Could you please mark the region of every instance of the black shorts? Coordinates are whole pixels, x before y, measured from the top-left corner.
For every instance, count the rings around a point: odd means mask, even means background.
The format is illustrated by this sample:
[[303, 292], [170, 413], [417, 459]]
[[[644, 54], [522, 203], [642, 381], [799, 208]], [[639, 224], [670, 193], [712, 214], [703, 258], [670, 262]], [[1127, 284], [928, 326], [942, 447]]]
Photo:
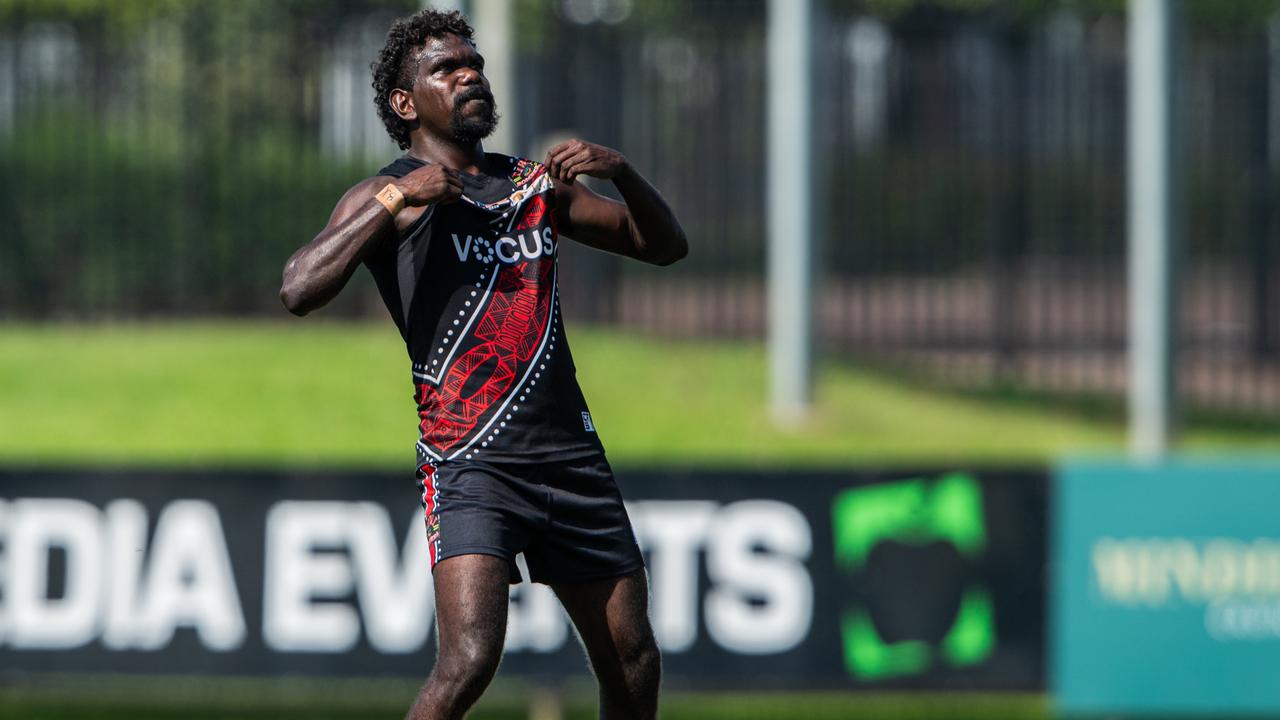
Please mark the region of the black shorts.
[[531, 581], [546, 584], [580, 581], [625, 575], [645, 566], [610, 466], [602, 454], [566, 461], [534, 464], [467, 461], [421, 466], [418, 476], [426, 524], [431, 567], [445, 558], [468, 554], [489, 554], [507, 559], [513, 585], [523, 579], [514, 559], [523, 552]]

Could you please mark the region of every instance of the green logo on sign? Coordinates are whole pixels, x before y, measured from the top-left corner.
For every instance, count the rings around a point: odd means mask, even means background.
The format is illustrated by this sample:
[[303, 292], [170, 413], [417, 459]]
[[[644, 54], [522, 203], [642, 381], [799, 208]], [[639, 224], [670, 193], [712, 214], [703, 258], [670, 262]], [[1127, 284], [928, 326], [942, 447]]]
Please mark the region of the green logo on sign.
[[[844, 491], [836, 496], [833, 507], [836, 564], [851, 575], [864, 569], [872, 551], [879, 543], [894, 542], [912, 547], [941, 541], [951, 544], [963, 558], [977, 558], [987, 545], [980, 486], [973, 477], [963, 474], [950, 474], [934, 482], [915, 479]], [[877, 680], [924, 672], [935, 657], [952, 666], [970, 666], [984, 661], [994, 651], [995, 637], [991, 593], [980, 583], [971, 583], [962, 591], [959, 609], [939, 645], [921, 640], [885, 641], [866, 606], [856, 606], [842, 613], [841, 624], [845, 665], [850, 674], [865, 680]]]

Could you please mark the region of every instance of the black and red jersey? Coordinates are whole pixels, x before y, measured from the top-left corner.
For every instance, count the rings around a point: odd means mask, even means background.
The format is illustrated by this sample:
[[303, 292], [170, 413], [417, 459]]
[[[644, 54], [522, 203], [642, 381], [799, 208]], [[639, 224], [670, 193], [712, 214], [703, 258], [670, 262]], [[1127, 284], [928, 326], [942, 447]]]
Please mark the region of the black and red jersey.
[[[505, 175], [462, 175], [464, 190], [461, 201], [431, 206], [395, 240], [375, 248], [365, 262], [405, 342], [411, 360], [419, 418], [420, 439], [417, 445], [420, 464], [476, 459], [505, 462], [543, 462], [569, 459], [603, 452], [579, 386], [557, 302], [557, 231], [553, 216], [555, 197], [552, 180], [541, 163], [489, 153], [486, 166], [506, 168]], [[425, 164], [405, 155], [381, 170], [378, 175], [400, 177]]]

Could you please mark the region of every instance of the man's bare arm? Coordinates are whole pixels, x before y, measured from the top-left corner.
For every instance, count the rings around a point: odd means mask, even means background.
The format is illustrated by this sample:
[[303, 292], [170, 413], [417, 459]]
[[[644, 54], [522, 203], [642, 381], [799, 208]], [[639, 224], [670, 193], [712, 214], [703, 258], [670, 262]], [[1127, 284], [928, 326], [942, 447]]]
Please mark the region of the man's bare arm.
[[337, 296], [372, 248], [379, 242], [393, 237], [401, 224], [374, 195], [390, 182], [403, 194], [407, 208], [454, 200], [462, 193], [461, 181], [455, 172], [439, 165], [427, 165], [397, 180], [385, 177], [376, 177], [361, 182], [349, 190], [336, 206], [325, 228], [310, 242], [293, 254], [285, 265], [280, 293], [281, 301], [291, 313], [301, 316], [321, 307]]
[[[556, 183], [557, 203], [557, 220], [566, 235], [586, 245], [657, 265], [669, 265], [687, 256], [688, 248], [685, 233], [661, 194], [640, 175], [621, 154], [611, 149], [573, 139], [556, 147], [548, 153], [546, 165]], [[612, 180], [626, 203], [621, 203], [601, 196], [575, 181], [580, 174]]]
[[301, 316], [326, 304], [338, 294], [354, 273], [370, 248], [394, 230], [394, 218], [381, 202], [374, 198], [375, 192], [386, 184], [386, 178], [373, 178], [357, 185], [347, 192], [335, 208], [326, 227], [310, 242], [294, 253], [285, 264], [279, 298], [289, 312]]

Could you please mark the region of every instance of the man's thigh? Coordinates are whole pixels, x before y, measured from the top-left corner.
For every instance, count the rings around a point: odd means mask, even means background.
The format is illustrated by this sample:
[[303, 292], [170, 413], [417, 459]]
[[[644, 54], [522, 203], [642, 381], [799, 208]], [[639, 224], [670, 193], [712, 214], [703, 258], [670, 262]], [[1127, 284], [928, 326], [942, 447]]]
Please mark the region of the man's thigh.
[[449, 653], [461, 652], [474, 660], [477, 656], [500, 655], [505, 635], [508, 606], [509, 566], [504, 558], [486, 554], [464, 554], [439, 561], [433, 570], [438, 637], [442, 659]]
[[580, 634], [597, 672], [607, 671], [621, 661], [619, 656], [654, 644], [653, 633], [648, 616], [648, 589], [645, 571], [640, 569], [621, 576], [580, 582], [560, 583], [551, 585]]

